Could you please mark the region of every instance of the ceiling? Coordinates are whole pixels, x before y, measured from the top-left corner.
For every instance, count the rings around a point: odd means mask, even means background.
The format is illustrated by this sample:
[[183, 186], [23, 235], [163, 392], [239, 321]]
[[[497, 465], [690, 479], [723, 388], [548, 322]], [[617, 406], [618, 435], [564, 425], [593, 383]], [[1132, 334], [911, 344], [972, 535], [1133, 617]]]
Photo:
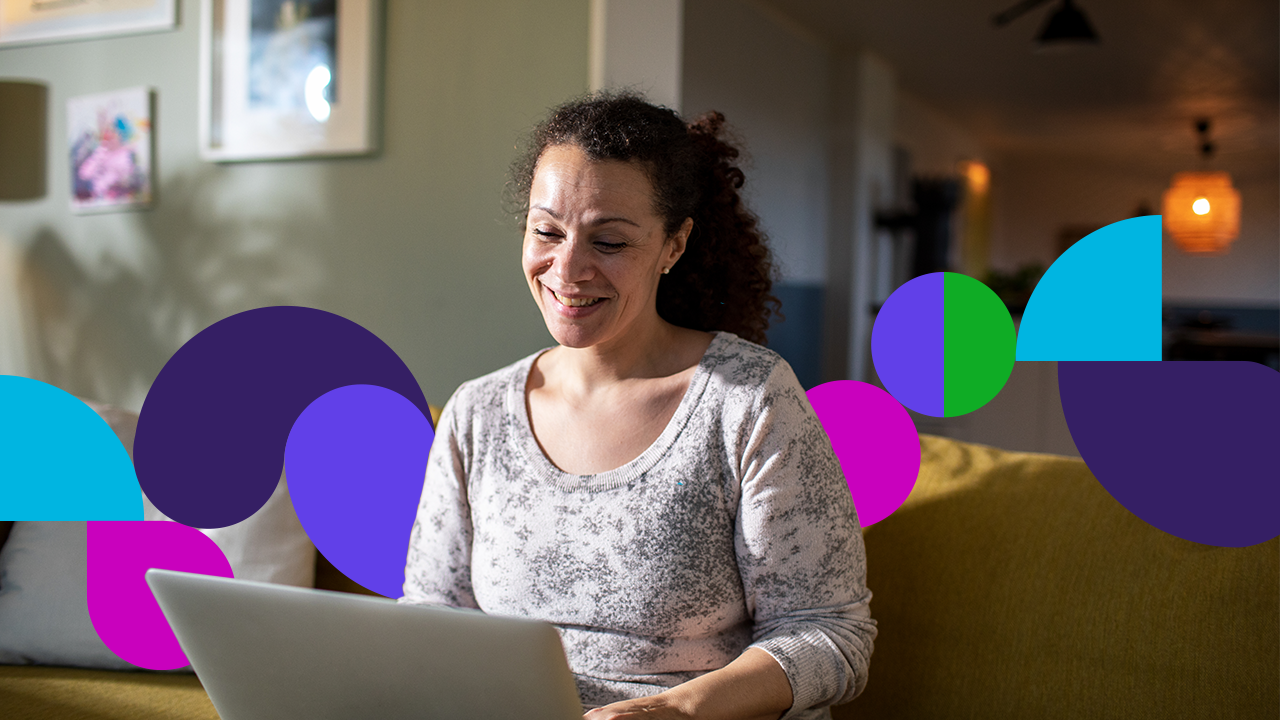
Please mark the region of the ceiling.
[[1076, 0], [1102, 39], [1099, 45], [1061, 53], [1036, 53], [1033, 40], [1059, 1], [1041, 6], [1000, 29], [992, 25], [992, 15], [1015, 4], [1016, 0], [773, 0], [770, 5], [842, 53], [869, 48], [894, 66], [901, 85], [947, 114], [993, 151], [1082, 153], [1121, 156], [1196, 153], [1193, 119], [1210, 116], [1220, 155], [1262, 152], [1273, 159], [1280, 148], [1280, 3], [1270, 0]]

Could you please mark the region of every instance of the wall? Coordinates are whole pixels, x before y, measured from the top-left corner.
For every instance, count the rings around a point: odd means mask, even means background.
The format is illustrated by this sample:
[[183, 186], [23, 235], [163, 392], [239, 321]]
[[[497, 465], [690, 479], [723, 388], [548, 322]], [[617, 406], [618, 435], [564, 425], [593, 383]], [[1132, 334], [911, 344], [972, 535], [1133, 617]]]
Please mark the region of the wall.
[[[404, 358], [432, 403], [442, 404], [460, 383], [551, 343], [520, 274], [520, 235], [502, 209], [501, 194], [516, 138], [554, 104], [587, 89], [588, 4], [579, 0], [461, 2], [390, 0], [386, 5], [382, 151], [376, 157], [223, 165], [197, 159], [196, 116], [199, 2], [184, 0], [181, 27], [173, 32], [0, 50], [0, 77], [36, 79], [50, 85], [49, 195], [36, 202], [0, 203], [0, 240], [14, 251], [26, 324], [24, 339], [31, 374], [78, 394], [138, 409], [150, 383], [170, 355], [198, 330], [235, 312], [270, 304], [308, 305], [341, 314], [376, 333]], [[157, 203], [151, 211], [85, 216], [70, 214], [64, 114], [67, 97], [145, 84], [157, 89]], [[0, 327], [0, 342], [19, 342]]]
[[689, 118], [710, 110], [721, 111], [747, 148], [745, 196], [768, 232], [783, 283], [820, 283], [825, 280], [825, 244], [827, 232], [828, 138], [830, 130], [830, 84], [829, 53], [817, 40], [779, 18], [764, 6], [738, 0], [686, 0], [683, 87], [683, 109]]
[[827, 261], [831, 104], [831, 57], [826, 47], [811, 34], [765, 4], [743, 0], [685, 0], [682, 104], [686, 118], [714, 109], [724, 113], [731, 128], [746, 150], [742, 163], [746, 174], [745, 197], [768, 235], [779, 277], [773, 292], [782, 302], [785, 321], [775, 319], [769, 330], [769, 344], [789, 361], [806, 388], [821, 383], [823, 288], [827, 280]]
[[[1139, 204], [1145, 203], [1153, 213], [1159, 213], [1161, 197], [1175, 172], [1198, 169], [1199, 161], [1190, 153], [1170, 153], [1167, 157], [1113, 158], [1042, 154], [1010, 154], [1002, 157], [992, 176], [997, 211], [992, 263], [1007, 270], [1032, 261], [1048, 266], [1058, 255], [1057, 234], [1064, 224], [1098, 227], [1132, 216]], [[1164, 295], [1167, 302], [1189, 305], [1277, 306], [1280, 300], [1280, 160], [1274, 151], [1223, 153], [1213, 161], [1216, 168], [1229, 171], [1242, 199], [1241, 232], [1228, 254], [1218, 257], [1194, 257], [1178, 251], [1166, 235], [1163, 255]], [[1187, 146], [1194, 146], [1189, 133]]]
[[684, 0], [590, 0], [591, 35], [590, 40], [590, 86], [593, 91], [608, 88], [627, 88], [641, 92], [653, 102], [679, 111], [681, 107], [682, 59]]
[[[1015, 450], [1045, 452], [1078, 456], [1063, 414], [1057, 390], [1056, 362], [1032, 363], [1022, 362], [1015, 365], [1007, 382], [988, 404], [964, 417], [936, 418], [910, 412], [918, 431]], [[894, 143], [909, 153], [911, 174], [935, 177], [957, 175], [959, 163], [964, 160], [990, 161], [990, 152], [969, 133], [923, 99], [906, 89], [898, 88]], [[962, 256], [963, 230], [957, 221], [952, 257]]]
[[900, 87], [897, 94], [896, 115], [894, 139], [895, 143], [910, 152], [912, 174], [934, 176], [953, 175], [957, 174], [957, 164], [963, 160], [984, 160], [988, 154], [979, 142], [967, 131], [913, 92]]
[[896, 122], [898, 79], [892, 66], [871, 52], [865, 52], [840, 59], [835, 91], [839, 97], [836, 107], [836, 143], [845, 147], [835, 152], [835, 174], [849, 176], [849, 180], [836, 185], [849, 195], [837, 190], [832, 206], [848, 206], [848, 216], [836, 221], [848, 224], [847, 230], [839, 230], [833, 238], [833, 249], [844, 245], [843, 235], [846, 231], [851, 252], [852, 263], [841, 263], [838, 255], [833, 252], [830, 273], [834, 276], [846, 268], [851, 280], [848, 298], [843, 298], [849, 314], [845, 372], [836, 378], [868, 381], [874, 373], [870, 342], [875, 317], [873, 307], [887, 298], [894, 288], [877, 281], [885, 276], [884, 269], [892, 266], [893, 248], [889, 233], [874, 222], [876, 213], [893, 205], [897, 192], [894, 163], [894, 137]]
[[688, 117], [713, 108], [724, 113], [747, 147], [745, 194], [770, 237], [780, 281], [775, 286], [786, 320], [770, 326], [770, 344], [788, 359], [806, 387], [832, 379], [865, 378], [871, 373], [868, 345], [871, 321], [866, 309], [893, 290], [888, 280], [900, 244], [872, 226], [872, 214], [893, 203], [893, 147], [899, 144], [911, 153], [915, 173], [954, 174], [957, 160], [982, 156], [973, 139], [926, 103], [898, 86], [892, 67], [870, 53], [836, 52], [814, 33], [787, 17], [785, 7], [752, 0], [686, 0], [682, 103]]

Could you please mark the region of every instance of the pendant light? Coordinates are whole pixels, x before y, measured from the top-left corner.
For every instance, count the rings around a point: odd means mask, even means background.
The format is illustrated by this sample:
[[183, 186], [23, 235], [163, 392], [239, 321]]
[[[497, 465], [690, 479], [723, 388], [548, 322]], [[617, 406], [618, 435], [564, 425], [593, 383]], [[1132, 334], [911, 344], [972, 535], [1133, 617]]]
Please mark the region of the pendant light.
[[[1240, 207], [1240, 194], [1232, 185], [1230, 175], [1225, 172], [1200, 171], [1196, 172], [1181, 172], [1174, 175], [1171, 186], [1164, 194], [1162, 212], [1164, 226], [1182, 251], [1198, 255], [1220, 255], [1226, 253], [1231, 242], [1239, 235]], [[1201, 155], [1206, 166], [1215, 146], [1208, 138], [1209, 120], [1198, 120], [1195, 126], [1201, 137]]]
[[[1099, 38], [1091, 23], [1080, 8], [1074, 4], [1073, 0], [1061, 0], [1060, 4], [1048, 17], [1036, 39], [1037, 50], [1053, 52], [1081, 46], [1098, 45]], [[992, 16], [993, 24], [998, 28], [1003, 27], [1021, 16], [1052, 0], [1021, 0], [1018, 3]]]
[[1036, 40], [1039, 48], [1043, 50], [1080, 45], [1093, 45], [1099, 42], [1098, 36], [1092, 25], [1082, 11], [1069, 0], [1063, 0], [1062, 5], [1049, 17]]

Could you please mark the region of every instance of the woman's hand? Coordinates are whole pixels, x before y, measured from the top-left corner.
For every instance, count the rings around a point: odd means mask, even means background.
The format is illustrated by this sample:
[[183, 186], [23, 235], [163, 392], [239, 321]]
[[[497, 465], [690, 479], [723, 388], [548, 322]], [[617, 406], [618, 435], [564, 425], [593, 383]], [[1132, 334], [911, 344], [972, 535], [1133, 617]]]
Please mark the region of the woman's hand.
[[758, 648], [750, 648], [724, 668], [710, 672], [654, 696], [618, 702], [591, 710], [584, 715], [584, 720], [777, 720], [792, 706], [793, 698], [789, 680], [782, 668], [770, 654]]
[[617, 702], [590, 710], [583, 716], [584, 720], [635, 720], [643, 718], [645, 720], [693, 720], [693, 716], [680, 707], [670, 696], [670, 691], [653, 696]]

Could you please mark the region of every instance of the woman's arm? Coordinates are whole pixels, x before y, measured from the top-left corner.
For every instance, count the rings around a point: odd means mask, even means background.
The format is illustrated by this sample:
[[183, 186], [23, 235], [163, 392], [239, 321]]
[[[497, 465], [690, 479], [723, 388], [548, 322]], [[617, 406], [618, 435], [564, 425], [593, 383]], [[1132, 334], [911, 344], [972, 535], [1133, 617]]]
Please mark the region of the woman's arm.
[[869, 612], [870, 593], [865, 586], [865, 549], [848, 486], [827, 436], [788, 364], [779, 360], [762, 386], [745, 438], [734, 451], [740, 462], [741, 493], [735, 541], [738, 567], [754, 627], [752, 644], [778, 661], [791, 682], [794, 705], [787, 715], [803, 714], [811, 708], [851, 701], [865, 686], [876, 628]]
[[725, 667], [705, 674], [657, 695], [614, 703], [588, 712], [583, 717], [587, 720], [602, 720], [644, 718], [651, 720], [681, 719], [714, 720], [776, 720], [791, 707], [793, 701], [790, 683], [783, 669], [773, 657], [760, 648], [748, 648], [742, 655]]
[[466, 479], [465, 443], [461, 441], [457, 419], [460, 389], [443, 409], [429, 455], [422, 494], [409, 545], [401, 603], [446, 605], [455, 607], [478, 608], [471, 582], [470, 565], [472, 529]]
[[845, 480], [827, 437], [788, 365], [779, 363], [765, 383], [735, 453], [739, 461], [741, 496], [734, 542], [748, 610], [755, 622], [752, 645], [730, 664], [654, 696], [610, 704], [585, 714], [586, 720], [608, 720], [612, 718], [679, 718], [753, 720], [803, 713], [810, 708], [851, 700], [864, 686], [876, 628], [868, 612], [870, 594], [865, 585], [865, 555], [859, 526]]

